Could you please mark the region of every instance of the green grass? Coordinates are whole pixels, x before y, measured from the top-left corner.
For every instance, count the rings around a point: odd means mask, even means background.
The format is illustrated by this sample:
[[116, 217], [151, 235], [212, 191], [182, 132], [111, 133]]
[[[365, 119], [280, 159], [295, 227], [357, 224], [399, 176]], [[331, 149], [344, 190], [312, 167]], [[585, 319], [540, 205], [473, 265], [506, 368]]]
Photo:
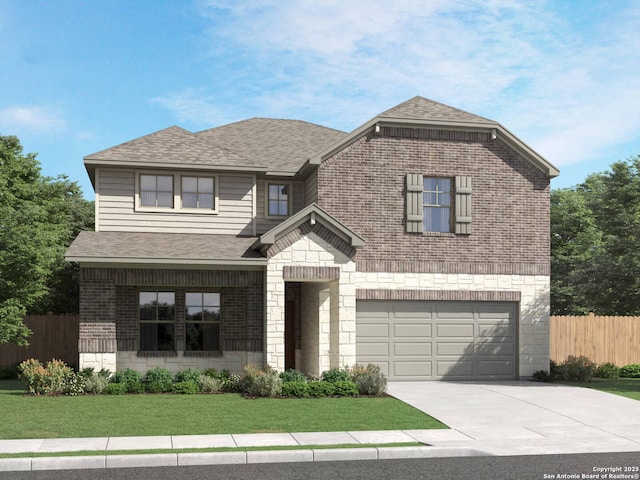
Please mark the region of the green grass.
[[204, 448], [168, 449], [126, 450], [113, 450], [109, 451], [99, 450], [75, 451], [67, 452], [35, 452], [13, 453], [9, 454], [5, 453], [0, 453], [0, 458], [26, 458], [49, 457], [87, 456], [104, 455], [108, 456], [119, 455], [161, 454], [172, 453], [199, 453], [249, 451], [303, 450], [370, 448], [393, 447], [403, 447], [426, 446], [425, 444], [418, 442], [404, 442], [400, 443], [370, 444], [305, 445], [287, 446], [234, 447]]
[[0, 381], [0, 410], [2, 417], [0, 428], [0, 439], [52, 438], [208, 434], [369, 430], [436, 429], [448, 428], [435, 419], [392, 397], [365, 398], [271, 399], [246, 399], [236, 394], [206, 395], [147, 395], [55, 397], [25, 396], [22, 384], [16, 381]]
[[567, 384], [583, 387], [595, 389], [606, 392], [623, 396], [640, 401], [640, 379], [636, 378], [603, 379], [596, 378], [589, 382], [572, 382]]

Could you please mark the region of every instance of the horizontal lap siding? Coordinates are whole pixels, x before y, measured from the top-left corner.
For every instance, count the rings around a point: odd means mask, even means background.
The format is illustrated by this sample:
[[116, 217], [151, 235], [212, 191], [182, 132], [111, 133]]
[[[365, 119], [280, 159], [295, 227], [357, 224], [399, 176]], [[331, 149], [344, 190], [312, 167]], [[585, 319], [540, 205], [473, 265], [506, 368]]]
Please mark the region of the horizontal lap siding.
[[100, 169], [98, 190], [99, 196], [99, 223], [101, 231], [127, 231], [167, 233], [209, 233], [233, 235], [252, 235], [252, 195], [253, 177], [247, 176], [222, 174], [218, 176], [219, 202], [218, 214], [203, 214], [180, 212], [135, 212], [135, 172], [131, 170], [106, 170]]

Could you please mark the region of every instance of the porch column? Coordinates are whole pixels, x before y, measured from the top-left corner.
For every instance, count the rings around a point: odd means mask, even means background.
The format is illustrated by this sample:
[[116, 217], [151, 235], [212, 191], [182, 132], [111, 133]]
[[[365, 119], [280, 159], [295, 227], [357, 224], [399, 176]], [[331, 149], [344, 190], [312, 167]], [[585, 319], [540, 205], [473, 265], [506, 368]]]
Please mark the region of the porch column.
[[274, 262], [268, 266], [266, 274], [267, 278], [265, 285], [265, 321], [264, 340], [265, 364], [270, 366], [279, 371], [285, 370], [285, 309], [286, 305], [285, 294], [285, 283], [282, 271], [282, 266]]

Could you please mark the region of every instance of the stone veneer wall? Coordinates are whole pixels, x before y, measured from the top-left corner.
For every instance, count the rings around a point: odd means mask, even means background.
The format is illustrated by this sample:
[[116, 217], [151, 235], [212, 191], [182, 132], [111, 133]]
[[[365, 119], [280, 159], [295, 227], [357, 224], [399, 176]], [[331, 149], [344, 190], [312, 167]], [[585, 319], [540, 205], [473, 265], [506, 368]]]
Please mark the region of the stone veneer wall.
[[[318, 311], [314, 318], [322, 319], [323, 327], [317, 326], [318, 336], [317, 354], [320, 358], [311, 358], [309, 352], [300, 350], [300, 363], [304, 365], [318, 365], [317, 370], [355, 364], [355, 341], [356, 289], [351, 277], [355, 270], [355, 263], [345, 254], [344, 241], [327, 235], [320, 228], [321, 236], [310, 230], [306, 224], [276, 242], [271, 252], [267, 266], [266, 297], [267, 321], [265, 335], [265, 362], [278, 370], [284, 369], [285, 293], [285, 285], [287, 281], [301, 283], [303, 305], [312, 296], [320, 308], [320, 301], [315, 299], [323, 299], [322, 312]], [[301, 344], [311, 341], [311, 337], [305, 338], [305, 324], [302, 320]], [[286, 278], [285, 268], [290, 275], [296, 273], [306, 278]], [[312, 271], [317, 271], [320, 278], [311, 278]], [[322, 267], [333, 267], [328, 270]]]

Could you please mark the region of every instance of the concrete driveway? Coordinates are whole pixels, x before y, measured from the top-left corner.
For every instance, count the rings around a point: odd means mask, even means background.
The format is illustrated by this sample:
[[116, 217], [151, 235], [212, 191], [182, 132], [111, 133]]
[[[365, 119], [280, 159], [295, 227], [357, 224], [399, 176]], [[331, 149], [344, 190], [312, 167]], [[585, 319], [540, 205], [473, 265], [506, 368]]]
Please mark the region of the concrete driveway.
[[432, 435], [424, 441], [432, 445], [474, 448], [496, 455], [504, 455], [640, 451], [640, 401], [630, 399], [589, 389], [524, 381], [498, 382], [455, 382], [434, 381], [430, 382], [390, 382], [388, 388], [389, 394], [429, 414], [451, 427], [452, 431], [442, 432], [441, 438]]

